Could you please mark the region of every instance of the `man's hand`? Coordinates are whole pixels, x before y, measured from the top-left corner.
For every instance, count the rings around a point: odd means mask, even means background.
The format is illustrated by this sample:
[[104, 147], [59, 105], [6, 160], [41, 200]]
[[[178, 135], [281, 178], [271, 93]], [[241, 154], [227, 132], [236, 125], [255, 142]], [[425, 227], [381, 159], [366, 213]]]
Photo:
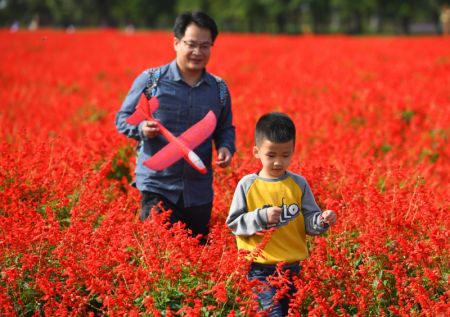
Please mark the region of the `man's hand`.
[[323, 222], [328, 224], [331, 226], [336, 224], [337, 218], [337, 217], [334, 211], [330, 210], [325, 210], [321, 215], [322, 220]]
[[273, 206], [275, 207], [271, 207], [267, 208], [267, 211], [268, 225], [275, 225], [279, 223], [281, 214], [282, 212], [282, 208], [277, 206]]
[[216, 163], [218, 166], [223, 168], [228, 166], [230, 165], [232, 156], [229, 150], [225, 147], [222, 147], [218, 149], [218, 153]]
[[159, 130], [157, 122], [153, 120], [148, 120], [150, 121], [145, 121], [142, 126], [142, 131], [145, 136], [150, 139], [153, 138], [159, 134]]

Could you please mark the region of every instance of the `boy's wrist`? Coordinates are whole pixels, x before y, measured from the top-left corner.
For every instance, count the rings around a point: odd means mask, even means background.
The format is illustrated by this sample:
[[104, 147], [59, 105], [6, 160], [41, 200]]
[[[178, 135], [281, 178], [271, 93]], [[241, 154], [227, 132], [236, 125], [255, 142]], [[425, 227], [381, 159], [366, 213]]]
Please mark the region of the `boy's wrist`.
[[258, 215], [258, 217], [263, 228], [268, 228], [269, 226], [268, 219], [267, 208], [261, 208], [256, 211]]

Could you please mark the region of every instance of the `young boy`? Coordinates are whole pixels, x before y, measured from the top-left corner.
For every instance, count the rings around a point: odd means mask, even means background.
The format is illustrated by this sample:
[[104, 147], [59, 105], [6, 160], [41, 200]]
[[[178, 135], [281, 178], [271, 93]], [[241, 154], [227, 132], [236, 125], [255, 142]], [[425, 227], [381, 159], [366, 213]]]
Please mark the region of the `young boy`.
[[286, 114], [273, 112], [264, 115], [257, 121], [255, 136], [254, 156], [262, 162], [262, 169], [257, 173], [248, 175], [241, 179], [236, 188], [228, 217], [226, 222], [236, 236], [238, 249], [252, 251], [260, 244], [264, 237], [259, 233], [271, 228], [275, 228], [269, 241], [260, 254], [252, 263], [248, 276], [250, 280], [258, 279], [269, 286], [263, 291], [257, 293], [263, 311], [270, 311], [270, 316], [286, 316], [288, 311], [289, 299], [285, 298], [279, 301], [273, 301], [276, 290], [268, 285], [267, 277], [275, 274], [277, 263], [282, 262], [284, 270], [288, 270], [292, 273], [299, 273], [300, 268], [299, 261], [306, 259], [308, 255], [306, 240], [306, 234], [317, 235], [326, 232], [330, 225], [336, 224], [336, 214], [330, 210], [322, 212], [316, 203], [310, 188], [305, 178], [287, 170], [290, 164], [294, 152], [295, 142], [295, 124]]

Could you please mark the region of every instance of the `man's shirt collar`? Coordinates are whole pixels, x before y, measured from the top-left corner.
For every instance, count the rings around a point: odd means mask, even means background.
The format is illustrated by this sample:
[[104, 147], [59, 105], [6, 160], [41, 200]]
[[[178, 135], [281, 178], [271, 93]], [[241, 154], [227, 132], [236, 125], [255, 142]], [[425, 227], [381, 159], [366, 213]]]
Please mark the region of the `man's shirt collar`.
[[[184, 81], [184, 80], [181, 74], [177, 65], [176, 60], [174, 60], [170, 63], [169, 67], [168, 72], [167, 74], [169, 79], [175, 81]], [[208, 84], [209, 85], [213, 85], [215, 81], [215, 80], [212, 75], [210, 75], [204, 68], [201, 79], [199, 81], [196, 86], [200, 85], [204, 82]]]

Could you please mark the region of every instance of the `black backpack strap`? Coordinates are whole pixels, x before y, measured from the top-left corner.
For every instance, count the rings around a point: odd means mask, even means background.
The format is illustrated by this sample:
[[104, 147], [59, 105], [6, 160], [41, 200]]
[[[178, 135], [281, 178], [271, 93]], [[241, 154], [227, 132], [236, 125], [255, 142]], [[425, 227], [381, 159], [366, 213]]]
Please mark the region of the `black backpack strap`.
[[[148, 75], [147, 83], [145, 88], [144, 89], [143, 93], [144, 93], [147, 99], [151, 99], [152, 97], [156, 95], [156, 90], [161, 74], [161, 67], [157, 67], [155, 68], [151, 68], [147, 70], [146, 71]], [[138, 142], [137, 143], [135, 148], [136, 158], [138, 155], [139, 151], [142, 146], [143, 141], [142, 140]], [[136, 187], [136, 182], [134, 179], [131, 185], [135, 187]]]
[[221, 106], [224, 106], [226, 103], [228, 97], [229, 91], [228, 93], [228, 88], [224, 80], [221, 78], [215, 75], [212, 76], [215, 78], [215, 79], [218, 86], [219, 99]]
[[148, 75], [148, 79], [144, 93], [148, 100], [149, 99], [156, 95], [156, 90], [161, 74], [161, 67], [157, 67], [155, 68], [151, 68], [146, 71]]

